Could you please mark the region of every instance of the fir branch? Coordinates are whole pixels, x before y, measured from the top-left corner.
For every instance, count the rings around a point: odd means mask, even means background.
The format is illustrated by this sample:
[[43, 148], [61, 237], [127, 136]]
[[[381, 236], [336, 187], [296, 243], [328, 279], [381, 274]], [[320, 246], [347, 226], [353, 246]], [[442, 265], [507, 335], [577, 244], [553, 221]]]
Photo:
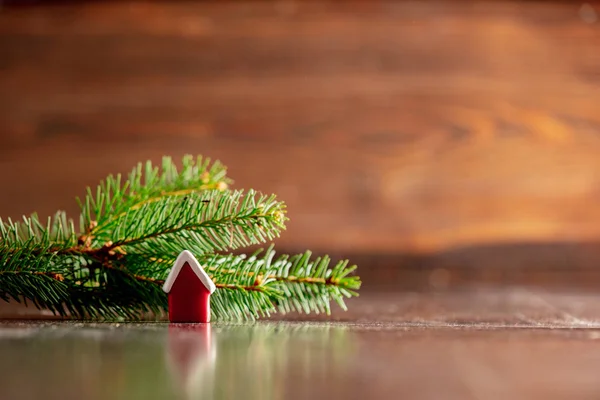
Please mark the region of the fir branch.
[[128, 211], [125, 215], [109, 224], [98, 228], [95, 235], [109, 243], [109, 249], [122, 248], [126, 253], [159, 254], [169, 253], [175, 257], [186, 244], [192, 243], [196, 254], [201, 254], [238, 248], [261, 243], [279, 236], [281, 230], [285, 228], [285, 205], [276, 200], [275, 196], [266, 196], [251, 190], [246, 195], [242, 191], [224, 192], [213, 191], [200, 194], [193, 194], [182, 198], [176, 197], [167, 197]]
[[262, 317], [267, 317], [272, 313], [276, 311], [272, 298], [272, 294], [262, 290], [247, 291], [231, 289], [218, 289], [211, 297], [211, 318], [216, 321], [221, 320], [238, 320], [242, 321], [249, 320], [253, 320]]
[[291, 257], [283, 256], [274, 263], [277, 273], [278, 288], [284, 292], [284, 298], [277, 304], [281, 312], [297, 311], [306, 313], [315, 312], [324, 312], [329, 315], [331, 311], [329, 307], [331, 300], [335, 301], [343, 310], [347, 309], [344, 299], [359, 295], [356, 291], [360, 288], [361, 283], [359, 278], [350, 274], [356, 269], [356, 265], [348, 266], [348, 260], [339, 261], [333, 268], [329, 268], [331, 260], [328, 256], [318, 257], [314, 260], [310, 260], [311, 252], [307, 251], [303, 254], [295, 255]]
[[343, 299], [356, 296], [361, 284], [359, 277], [350, 275], [357, 267], [348, 265], [348, 260], [339, 261], [334, 267], [330, 268], [331, 259], [327, 256], [311, 259], [311, 251], [291, 256], [283, 254], [274, 260], [275, 252], [271, 246], [261, 257], [262, 250], [258, 251], [249, 257], [242, 255], [210, 255], [202, 260], [207, 266], [207, 270], [216, 283], [229, 277], [238, 277], [246, 272], [239, 267], [245, 264], [255, 264], [258, 268], [245, 278], [253, 279], [258, 282], [269, 283], [274, 290], [281, 294], [274, 302], [282, 313], [294, 311], [309, 313], [314, 312], [323, 312], [330, 314], [330, 301], [335, 300], [342, 309], [347, 309]]
[[[215, 264], [211, 272], [214, 284], [227, 289], [218, 291], [214, 302], [213, 311], [215, 319], [225, 319], [233, 317], [237, 319], [254, 319], [263, 316], [267, 316], [276, 311], [274, 301], [280, 299], [281, 293], [272, 285], [273, 279], [256, 279], [264, 268], [264, 264], [249, 259], [241, 260], [236, 264], [238, 274], [221, 274], [222, 271], [230, 267], [224, 263]], [[213, 279], [219, 275], [221, 279]]]
[[[229, 254], [230, 255], [211, 254], [200, 256], [199, 260], [204, 266], [217, 288], [238, 291], [227, 295], [238, 297], [238, 302], [248, 296], [253, 296], [252, 291], [261, 291], [265, 296], [259, 309], [261, 313], [268, 315], [278, 311], [285, 313], [294, 311], [308, 313], [313, 312], [330, 314], [330, 303], [335, 300], [342, 309], [346, 309], [344, 299], [356, 296], [361, 283], [359, 277], [351, 275], [357, 266], [349, 266], [346, 260], [337, 262], [332, 268], [330, 258], [326, 256], [311, 258], [311, 252], [294, 255], [281, 255], [275, 259], [275, 252], [272, 246], [265, 251], [259, 250], [250, 256]], [[148, 275], [164, 280], [177, 255], [162, 254], [160, 258], [146, 258], [138, 254], [129, 254], [122, 260], [127, 266], [143, 272]], [[218, 319], [228, 314], [256, 318], [260, 315], [238, 306], [236, 310], [225, 308], [216, 310], [214, 317]]]
[[217, 190], [222, 191], [228, 188], [232, 181], [226, 176], [226, 167], [217, 161], [211, 164], [211, 159], [199, 156], [195, 159], [190, 154], [183, 157], [181, 171], [178, 171], [177, 166], [170, 157], [163, 157], [161, 168], [154, 166], [149, 160], [144, 164], [140, 163], [131, 171], [127, 179], [123, 180], [120, 174], [109, 176], [97, 186], [95, 192], [89, 187], [84, 199], [78, 199], [82, 211], [81, 228], [86, 234], [86, 239], [93, 239], [96, 228], [119, 218], [131, 208], [139, 208], [145, 204], [157, 201], [166, 196], [183, 196], [208, 190]]
[[[139, 302], [139, 297], [132, 293], [127, 296], [111, 287], [110, 292], [100, 288], [86, 287], [64, 278], [61, 274], [26, 271], [0, 271], [0, 299], [7, 301], [13, 300], [26, 304], [30, 302], [39, 309], [46, 309], [59, 316], [80, 319], [90, 318], [99, 319], [141, 319], [145, 304]], [[151, 308], [157, 310], [156, 306]]]
[[225, 190], [231, 181], [225, 176], [225, 167], [217, 162], [211, 165], [209, 159], [185, 157], [180, 172], [170, 158], [164, 158], [161, 168], [139, 164], [126, 180], [111, 176], [100, 184], [94, 194], [90, 188], [81, 203], [81, 234], [76, 233], [72, 222], [61, 212], [43, 224], [34, 214], [20, 222], [0, 221], [0, 300], [32, 301], [36, 307], [48, 309], [57, 314], [74, 318], [140, 319], [148, 312], [161, 316], [167, 309], [167, 297], [161, 287], [175, 259], [184, 248], [192, 251], [202, 262], [218, 289], [211, 297], [213, 319], [253, 319], [276, 312], [330, 312], [330, 302], [335, 301], [345, 309], [344, 298], [355, 296], [360, 284], [359, 278], [351, 274], [355, 267], [343, 261], [332, 266], [328, 256], [311, 259], [311, 252], [291, 256], [283, 255], [276, 259], [272, 247], [265, 252], [257, 252], [248, 257], [241, 255], [222, 255], [213, 253], [266, 242], [278, 236], [286, 226], [285, 205], [273, 196], [266, 196], [251, 190], [247, 193]]
[[[342, 309], [346, 309], [345, 299], [356, 296], [361, 283], [359, 277], [350, 274], [357, 268], [349, 265], [347, 261], [339, 261], [332, 267], [328, 256], [311, 258], [311, 252], [294, 255], [281, 255], [275, 259], [275, 252], [272, 246], [265, 251], [259, 250], [250, 256], [229, 254], [230, 255], [210, 254], [197, 257], [221, 293], [226, 288], [229, 292], [223, 303], [229, 306], [215, 306], [213, 319], [221, 319], [227, 315], [234, 315], [238, 319], [257, 318], [262, 315], [269, 315], [278, 311], [285, 313], [294, 311], [308, 313], [313, 312], [330, 314], [330, 301], [336, 301]], [[128, 253], [121, 261], [127, 270], [151, 277], [158, 285], [162, 283], [177, 256], [176, 252], [170, 255], [167, 251], [158, 258], [145, 255]], [[252, 311], [245, 298], [258, 295], [250, 292], [260, 292], [260, 307]], [[183, 243], [186, 247], [190, 249], [190, 243]], [[231, 298], [235, 298], [236, 302], [230, 302]], [[175, 250], [182, 248], [176, 245]], [[238, 304], [246, 304], [243, 308]]]
[[124, 309], [129, 309], [138, 310], [138, 313], [149, 312], [160, 315], [167, 310], [167, 295], [161, 290], [162, 283], [153, 279], [130, 274], [123, 269], [110, 266], [99, 271], [97, 278], [98, 285], [97, 289], [107, 288], [111, 293], [112, 299], [110, 304], [117, 305]]
[[63, 281], [62, 275], [54, 273], [46, 273], [34, 271], [0, 271], [0, 299], [8, 302], [11, 298], [19, 303], [23, 302], [27, 305], [27, 300], [31, 301], [38, 309], [43, 308], [65, 317], [66, 313], [61, 304], [70, 299], [68, 287]]
[[26, 269], [39, 272], [59, 268], [66, 268], [74, 263], [77, 256], [72, 251], [77, 242], [77, 238], [74, 227], [73, 222], [67, 218], [64, 212], [59, 212], [53, 217], [49, 218], [44, 225], [35, 214], [29, 217], [23, 217], [23, 221], [15, 222], [10, 219], [4, 223], [0, 218], [0, 269], [6, 271]]

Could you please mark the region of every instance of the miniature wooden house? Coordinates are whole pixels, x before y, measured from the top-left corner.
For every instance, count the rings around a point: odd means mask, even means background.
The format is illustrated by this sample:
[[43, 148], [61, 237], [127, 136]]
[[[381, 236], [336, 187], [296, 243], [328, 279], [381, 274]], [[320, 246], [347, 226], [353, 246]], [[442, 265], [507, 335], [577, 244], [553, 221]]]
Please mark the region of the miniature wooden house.
[[167, 278], [163, 286], [163, 290], [168, 293], [169, 321], [176, 323], [206, 323], [210, 321], [210, 296], [216, 289], [215, 285], [190, 251], [184, 250], [178, 257]]

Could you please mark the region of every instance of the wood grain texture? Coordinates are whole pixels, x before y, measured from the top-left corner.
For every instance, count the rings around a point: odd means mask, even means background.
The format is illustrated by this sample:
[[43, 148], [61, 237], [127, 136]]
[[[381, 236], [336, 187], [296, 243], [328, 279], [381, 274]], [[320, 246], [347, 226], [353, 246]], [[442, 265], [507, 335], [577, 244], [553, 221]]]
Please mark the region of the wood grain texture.
[[304, 316], [298, 317], [301, 322], [203, 325], [57, 322], [43, 321], [0, 321], [0, 351], [8, 362], [0, 363], [0, 396], [7, 399], [34, 400], [66, 400], [118, 398], [200, 398], [286, 399], [293, 400], [341, 398], [350, 400], [395, 398], [420, 400], [511, 399], [597, 399], [600, 394], [597, 371], [600, 366], [600, 347], [598, 343], [600, 300], [597, 295], [552, 294], [523, 291], [504, 291], [493, 293], [471, 293], [407, 294], [390, 296], [374, 295], [354, 302], [346, 314], [335, 309], [332, 317], [315, 316], [316, 323]]
[[331, 251], [430, 251], [468, 244], [528, 241], [591, 241], [600, 238], [600, 45], [600, 3], [524, 2], [284, 2], [77, 3], [0, 9], [0, 215], [16, 217], [34, 210], [46, 215], [58, 208], [76, 211], [73, 198], [109, 172], [125, 172], [137, 161], [167, 154], [202, 153], [225, 162], [239, 187], [252, 187], [277, 194], [289, 203], [290, 226], [279, 242], [283, 246]]

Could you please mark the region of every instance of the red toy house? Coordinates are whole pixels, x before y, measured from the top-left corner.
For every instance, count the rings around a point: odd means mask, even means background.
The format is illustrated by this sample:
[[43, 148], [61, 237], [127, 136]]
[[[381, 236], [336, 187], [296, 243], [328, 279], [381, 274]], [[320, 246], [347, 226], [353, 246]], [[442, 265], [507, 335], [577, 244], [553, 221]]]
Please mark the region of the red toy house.
[[210, 296], [216, 289], [215, 285], [190, 251], [184, 250], [178, 257], [167, 278], [163, 286], [163, 290], [168, 294], [169, 316], [170, 321], [176, 323], [206, 323], [210, 321]]

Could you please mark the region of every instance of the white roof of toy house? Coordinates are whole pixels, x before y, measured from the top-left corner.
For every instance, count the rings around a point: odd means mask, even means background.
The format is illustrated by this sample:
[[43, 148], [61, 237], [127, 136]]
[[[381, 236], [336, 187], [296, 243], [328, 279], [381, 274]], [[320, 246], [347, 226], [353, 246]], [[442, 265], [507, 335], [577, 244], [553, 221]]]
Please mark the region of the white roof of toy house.
[[163, 286], [163, 291], [169, 293], [183, 266], [187, 263], [199, 279], [209, 291], [212, 294], [216, 289], [215, 285], [194, 256], [190, 251], [184, 249], [177, 258]]

